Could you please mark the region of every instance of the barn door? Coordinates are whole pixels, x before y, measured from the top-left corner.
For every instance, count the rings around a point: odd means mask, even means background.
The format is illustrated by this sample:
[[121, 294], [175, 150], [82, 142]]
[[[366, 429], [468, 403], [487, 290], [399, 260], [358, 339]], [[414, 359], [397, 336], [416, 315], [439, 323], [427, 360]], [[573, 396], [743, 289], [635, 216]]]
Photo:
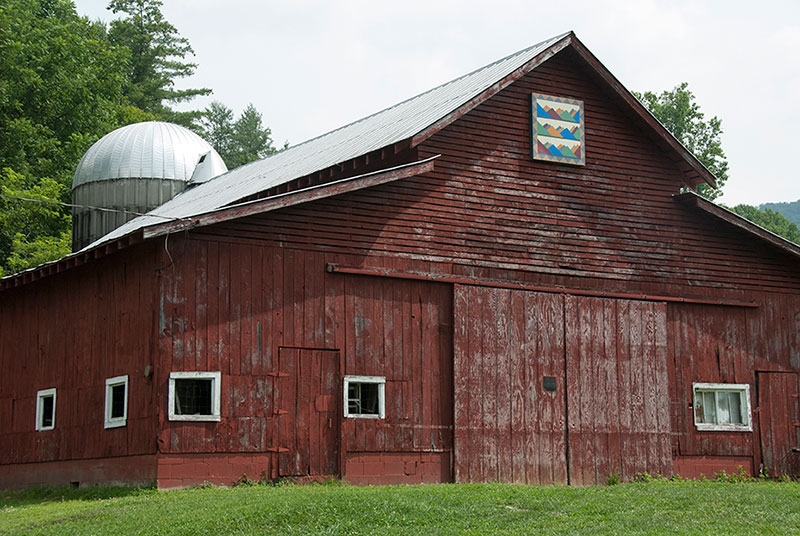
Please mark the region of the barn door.
[[771, 475], [790, 475], [795, 477], [800, 475], [800, 453], [794, 450], [800, 448], [800, 428], [797, 423], [800, 419], [800, 401], [797, 396], [800, 391], [797, 373], [758, 372], [758, 408], [762, 463]]
[[563, 300], [562, 295], [493, 288], [456, 285], [454, 297], [455, 308], [454, 371], [455, 397], [455, 448], [454, 465], [456, 482], [473, 482], [494, 481], [536, 484], [567, 484], [566, 399], [564, 357]]
[[293, 348], [279, 348], [279, 373], [275, 383], [274, 396], [274, 410], [278, 418], [279, 476], [335, 476], [339, 474], [339, 395], [339, 352], [332, 350], [320, 350]]

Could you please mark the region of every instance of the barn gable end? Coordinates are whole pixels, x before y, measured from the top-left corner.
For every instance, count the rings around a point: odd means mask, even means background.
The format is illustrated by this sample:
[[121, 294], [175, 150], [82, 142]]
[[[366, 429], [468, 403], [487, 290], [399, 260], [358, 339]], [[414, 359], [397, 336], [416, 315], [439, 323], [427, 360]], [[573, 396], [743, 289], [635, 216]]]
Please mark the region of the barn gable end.
[[[75, 340], [73, 352], [59, 354], [32, 317], [49, 304], [44, 290], [57, 279], [52, 299], [67, 300], [65, 289], [102, 262], [121, 291], [136, 296], [152, 322], [125, 323], [122, 309], [84, 308], [98, 326], [108, 316], [118, 319], [106, 353], [140, 353], [129, 364], [117, 357], [114, 375], [127, 373], [140, 384], [141, 366], [152, 363], [147, 389], [131, 387], [131, 419], [145, 419], [154, 433], [151, 469], [161, 487], [177, 487], [205, 481], [228, 484], [237, 478], [343, 478], [355, 483], [467, 481], [591, 484], [644, 472], [693, 476], [725, 469], [799, 474], [800, 468], [791, 449], [800, 443], [790, 420], [800, 420], [795, 395], [800, 362], [800, 279], [793, 249], [686, 203], [680, 187], [703, 180], [703, 170], [617, 87], [618, 83], [571, 34], [534, 61], [533, 71], [514, 71], [487, 92], [403, 142], [378, 162], [393, 162], [388, 171], [365, 158], [355, 158], [346, 176], [309, 175], [248, 198], [250, 202], [195, 215], [191, 221], [146, 226], [128, 253], [104, 249], [109, 258], [4, 292], [14, 307], [0, 309], [2, 371], [37, 379], [24, 394], [0, 385], [0, 408], [17, 407], [23, 394], [29, 407], [42, 375], [27, 349], [18, 357], [6, 326], [24, 310], [31, 313], [17, 337], [41, 340], [36, 352], [91, 371], [81, 398], [59, 384], [58, 412], [79, 413], [86, 403], [98, 414], [102, 358], [82, 358], [100, 331]], [[585, 104], [586, 164], [578, 167], [530, 158], [531, 93], [579, 99]], [[68, 436], [20, 428], [21, 442], [58, 442], [71, 455], [13, 455], [0, 464], [0, 486], [14, 486], [28, 464], [55, 463], [66, 474], [79, 474], [90, 457], [125, 456], [114, 433], [84, 419], [82, 425], [108, 453], [74, 449]], [[169, 393], [176, 372], [219, 372], [219, 418], [170, 420]], [[726, 427], [696, 424], [696, 404], [709, 384], [721, 392], [747, 393], [745, 422]], [[150, 396], [154, 407], [145, 411], [137, 400]], [[142, 264], [132, 284], [125, 274]], [[93, 291], [78, 284], [78, 297]]]

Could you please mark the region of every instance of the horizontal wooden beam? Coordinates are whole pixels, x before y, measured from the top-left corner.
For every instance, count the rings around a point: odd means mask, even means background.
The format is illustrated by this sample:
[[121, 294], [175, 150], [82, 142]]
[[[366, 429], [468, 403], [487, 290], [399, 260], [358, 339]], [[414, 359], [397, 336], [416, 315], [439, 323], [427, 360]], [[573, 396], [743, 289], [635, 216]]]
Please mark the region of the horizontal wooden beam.
[[552, 287], [542, 286], [521, 282], [503, 281], [474, 278], [469, 278], [429, 273], [409, 272], [402, 272], [388, 269], [356, 267], [347, 267], [332, 263], [327, 263], [326, 272], [356, 275], [360, 275], [435, 282], [441, 283], [467, 285], [562, 294], [568, 295], [663, 302], [754, 308], [760, 307], [758, 303], [721, 299], [710, 299], [642, 294], [601, 291], [560, 287]]
[[434, 170], [434, 161], [440, 154], [427, 159], [336, 181], [240, 204], [226, 207], [186, 219], [159, 224], [145, 228], [143, 234], [145, 239], [194, 228], [200, 226], [209, 225], [271, 211], [359, 190], [430, 172]]

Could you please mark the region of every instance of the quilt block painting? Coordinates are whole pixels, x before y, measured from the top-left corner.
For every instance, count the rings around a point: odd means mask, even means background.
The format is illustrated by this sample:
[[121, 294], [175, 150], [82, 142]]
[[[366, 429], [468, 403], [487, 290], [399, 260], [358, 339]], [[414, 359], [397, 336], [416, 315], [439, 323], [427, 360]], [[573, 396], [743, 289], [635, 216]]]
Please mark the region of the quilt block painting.
[[572, 99], [532, 93], [532, 159], [544, 160], [577, 165], [585, 165], [584, 143], [583, 101]]

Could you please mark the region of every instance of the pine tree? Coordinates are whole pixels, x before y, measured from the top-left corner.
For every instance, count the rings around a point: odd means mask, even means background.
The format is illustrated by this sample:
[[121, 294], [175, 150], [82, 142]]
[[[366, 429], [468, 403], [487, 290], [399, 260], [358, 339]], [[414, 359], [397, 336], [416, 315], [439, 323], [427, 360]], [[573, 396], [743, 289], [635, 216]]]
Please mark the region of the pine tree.
[[129, 52], [127, 76], [128, 82], [124, 91], [130, 104], [162, 119], [190, 126], [201, 112], [177, 112], [171, 106], [177, 103], [189, 101], [198, 96], [211, 94], [209, 88], [175, 89], [175, 80], [191, 76], [198, 65], [184, 59], [195, 54], [187, 39], [179, 35], [177, 29], [164, 18], [160, 8], [164, 4], [159, 0], [111, 0], [107, 8], [116, 14], [124, 14], [122, 18], [114, 19], [110, 25], [109, 36], [112, 43], [124, 47]]

